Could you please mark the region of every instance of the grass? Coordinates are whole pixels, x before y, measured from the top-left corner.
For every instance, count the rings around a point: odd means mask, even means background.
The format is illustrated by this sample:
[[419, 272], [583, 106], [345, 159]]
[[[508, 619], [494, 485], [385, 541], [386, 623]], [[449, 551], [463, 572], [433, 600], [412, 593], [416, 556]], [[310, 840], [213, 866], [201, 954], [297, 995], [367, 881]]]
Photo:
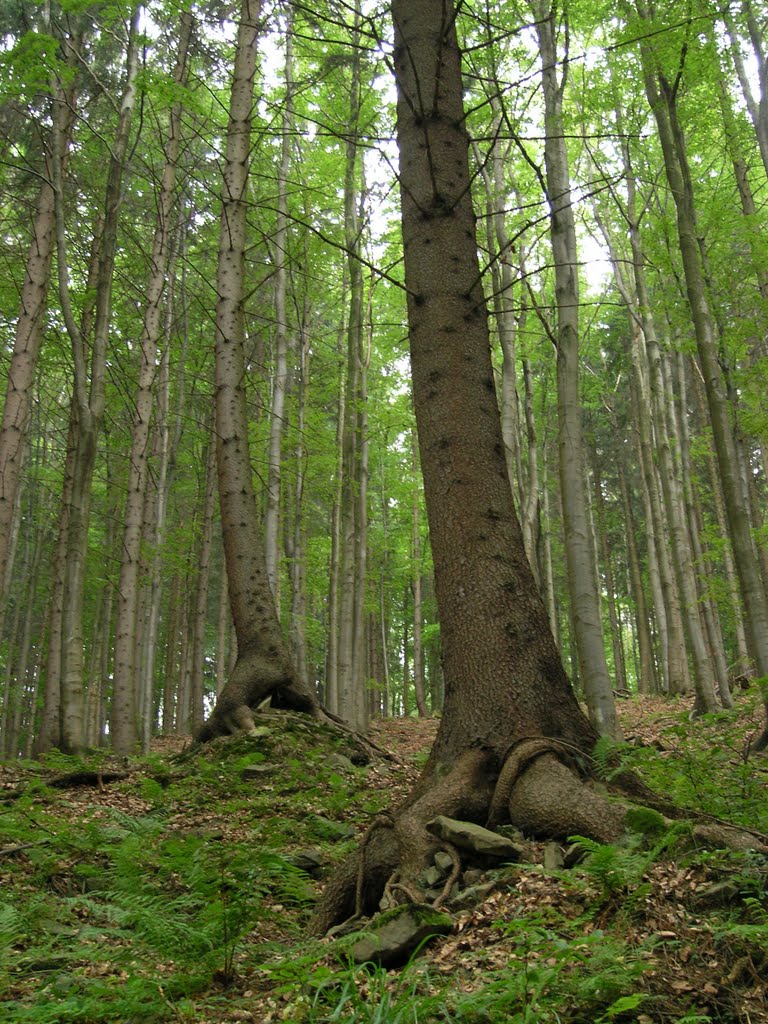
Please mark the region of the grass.
[[[318, 848], [330, 871], [355, 844], [373, 815], [391, 801], [394, 784], [406, 789], [414, 774], [342, 768], [327, 755], [339, 740], [293, 715], [273, 714], [268, 737], [219, 741], [197, 757], [175, 762], [155, 756], [131, 762], [129, 777], [98, 790], [52, 788], [54, 775], [108, 765], [104, 754], [75, 759], [59, 756], [0, 769], [7, 799], [0, 804], [0, 1017], [7, 1024], [175, 1022], [214, 1024], [237, 1020], [297, 1024], [580, 1024], [766, 1021], [760, 987], [768, 972], [768, 866], [760, 855], [697, 848], [686, 825], [669, 826], [653, 812], [632, 815], [627, 840], [610, 846], [578, 838], [586, 859], [572, 871], [548, 872], [534, 865], [500, 867], [492, 876], [497, 886], [480, 905], [456, 914], [457, 932], [429, 948], [399, 973], [345, 962], [344, 945], [307, 940], [306, 925], [319, 885], [290, 860], [301, 848]], [[665, 707], [656, 745], [601, 747], [595, 753], [606, 775], [631, 767], [658, 791], [706, 812], [768, 832], [765, 760], [745, 754], [742, 722], [734, 716], [716, 716], [693, 726]], [[242, 771], [252, 765], [275, 765], [275, 772], [253, 782]]]

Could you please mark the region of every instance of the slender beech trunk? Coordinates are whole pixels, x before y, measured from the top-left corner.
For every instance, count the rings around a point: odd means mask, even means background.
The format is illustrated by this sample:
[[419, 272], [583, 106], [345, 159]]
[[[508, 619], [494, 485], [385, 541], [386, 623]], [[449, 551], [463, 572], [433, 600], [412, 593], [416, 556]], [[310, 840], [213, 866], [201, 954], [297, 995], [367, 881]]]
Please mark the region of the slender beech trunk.
[[307, 454], [305, 441], [306, 415], [308, 400], [310, 349], [310, 334], [306, 310], [299, 337], [296, 428], [297, 441], [294, 455], [295, 481], [293, 492], [293, 522], [291, 532], [286, 531], [286, 553], [289, 561], [291, 590], [291, 648], [298, 675], [303, 678], [308, 677], [308, 657], [306, 631], [307, 607], [306, 589], [304, 495]]
[[638, 657], [637, 686], [640, 694], [650, 694], [659, 692], [653, 654], [653, 644], [650, 626], [650, 615], [646, 602], [634, 514], [623, 463], [621, 461], [618, 467], [624, 517], [626, 529], [630, 584], [635, 613], [634, 618], [634, 633], [637, 639]]
[[[344, 431], [346, 420], [347, 387], [345, 369], [344, 353], [345, 323], [340, 323], [337, 338], [337, 350], [339, 367], [337, 417], [336, 425], [334, 491], [330, 528], [331, 544], [329, 574], [325, 704], [333, 714], [339, 714], [340, 703], [339, 678], [339, 648], [341, 603], [340, 599], [341, 555], [342, 548], [341, 529], [341, 509], [344, 486], [345, 461], [344, 454]], [[347, 309], [345, 279], [342, 284], [341, 309]]]
[[698, 568], [697, 577], [700, 609], [708, 643], [710, 675], [714, 679], [721, 704], [726, 710], [733, 706], [730, 690], [719, 615], [716, 603], [705, 581], [715, 572], [705, 556], [701, 540], [702, 527], [700, 502], [696, 493], [692, 474], [688, 409], [687, 384], [683, 353], [678, 350], [667, 365], [665, 375], [666, 400], [676, 431], [675, 444], [678, 455], [684, 504], [691, 544], [692, 559]]
[[577, 242], [570, 190], [570, 179], [562, 116], [562, 102], [567, 72], [557, 78], [556, 15], [550, 0], [538, 0], [533, 6], [541, 56], [545, 117], [545, 152], [546, 178], [550, 211], [550, 233], [555, 269], [557, 309], [558, 445], [567, 574], [579, 668], [591, 721], [600, 734], [618, 736], [620, 732], [605, 653], [596, 568], [588, 521], [581, 406], [579, 395], [579, 301]]
[[[646, 527], [649, 539], [649, 566], [662, 647], [664, 680], [668, 693], [686, 693], [690, 688], [689, 669], [685, 645], [679, 566], [682, 560], [686, 534], [678, 517], [676, 531], [670, 519], [673, 506], [669, 464], [659, 473], [657, 451], [661, 451], [661, 459], [670, 457], [666, 426], [666, 406], [663, 400], [663, 383], [659, 371], [661, 357], [645, 274], [645, 257], [642, 249], [634, 173], [628, 146], [622, 145], [627, 192], [626, 206], [623, 212], [628, 226], [632, 255], [633, 291], [622, 272], [623, 261], [614, 240], [597, 217], [611, 254], [615, 282], [627, 309], [631, 338], [631, 347], [633, 420], [637, 426], [646, 508]], [[620, 109], [616, 120], [622, 122]]]
[[[679, 79], [671, 83], [656, 63], [647, 42], [641, 46], [646, 93], [657, 124], [667, 176], [675, 203], [678, 235], [687, 291], [721, 479], [729, 530], [740, 587], [750, 649], [759, 675], [768, 677], [768, 602], [759, 569], [745, 494], [739, 472], [739, 463], [727, 399], [724, 375], [718, 357], [715, 328], [707, 297], [699, 250], [693, 189], [683, 132], [678, 120], [677, 103]], [[768, 746], [768, 723], [756, 745], [761, 748]], [[643, 4], [639, 3], [637, 8], [644, 18], [648, 16]], [[765, 710], [768, 716], [768, 693]]]
[[614, 667], [615, 689], [621, 693], [628, 693], [623, 639], [620, 616], [617, 610], [616, 591], [608, 527], [605, 499], [601, 469], [596, 453], [592, 458], [594, 502], [596, 522], [596, 531], [600, 544], [605, 576], [606, 604], [609, 618]]
[[[7, 371], [7, 383], [0, 435], [0, 594], [6, 594], [10, 580], [9, 561], [17, 495], [30, 416], [38, 357], [40, 353], [51, 274], [52, 257], [56, 244], [56, 179], [62, 188], [76, 114], [78, 79], [75, 73], [68, 84], [54, 83], [51, 109], [52, 127], [43, 142], [44, 165], [22, 286], [13, 349]], [[83, 38], [79, 35], [61, 42], [66, 64], [74, 71], [79, 61]], [[55, 161], [59, 163], [58, 176], [54, 165]]]
[[284, 93], [282, 112], [281, 155], [278, 171], [276, 224], [274, 240], [274, 261], [275, 327], [267, 479], [267, 497], [264, 524], [264, 538], [267, 569], [271, 589], [279, 609], [278, 565], [279, 561], [282, 461], [283, 457], [282, 448], [285, 431], [285, 406], [289, 376], [288, 367], [289, 333], [287, 310], [288, 260], [288, 194], [293, 128], [293, 8], [288, 4], [285, 30]]
[[125, 84], [119, 110], [118, 124], [109, 159], [103, 218], [100, 231], [93, 331], [90, 347], [90, 368], [86, 368], [88, 356], [88, 336], [75, 322], [70, 299], [63, 198], [57, 187], [57, 246], [60, 300], [63, 316], [72, 345], [75, 371], [74, 398], [74, 460], [66, 553], [62, 631], [61, 702], [60, 746], [67, 751], [78, 751], [84, 744], [84, 651], [83, 618], [85, 571], [91, 503], [91, 487], [105, 405], [106, 361], [111, 317], [113, 276], [117, 242], [118, 222], [131, 122], [136, 96], [136, 79], [139, 65], [136, 38], [138, 19], [138, 7], [132, 15], [127, 43]]
[[[362, 614], [365, 577], [365, 538], [367, 522], [364, 477], [367, 472], [365, 465], [363, 420], [366, 415], [364, 370], [362, 353], [364, 341], [364, 280], [360, 260], [365, 192], [361, 185], [361, 156], [357, 138], [361, 107], [361, 71], [359, 51], [355, 47], [351, 60], [349, 127], [345, 149], [344, 233], [349, 285], [349, 317], [347, 327], [347, 363], [345, 413], [343, 428], [343, 469], [340, 517], [339, 620], [338, 647], [338, 714], [357, 730], [364, 730], [367, 725], [367, 713], [364, 695], [364, 628]], [[353, 41], [359, 37], [360, 14], [357, 10], [354, 16]]]
[[402, 692], [401, 713], [403, 717], [410, 717], [410, 687], [411, 683], [410, 668], [410, 591], [408, 587], [403, 593], [403, 607], [402, 612], [403, 618], [402, 641]]
[[735, 181], [745, 222], [746, 236], [750, 246], [751, 256], [760, 294], [764, 301], [768, 303], [768, 270], [762, 257], [763, 240], [756, 215], [756, 205], [746, 162], [740, 148], [738, 132], [733, 107], [733, 101], [725, 81], [721, 79], [718, 83], [719, 89], [719, 100], [726, 142], [733, 169]]
[[[736, 657], [732, 669], [735, 676], [748, 676], [751, 671], [751, 660], [749, 654], [739, 592], [738, 579], [736, 574], [731, 544], [725, 543], [722, 547], [721, 554], [728, 595], [729, 618], [732, 624]], [[708, 448], [705, 458], [715, 516], [720, 536], [726, 538], [728, 534], [727, 523], [722, 494], [722, 485], [714, 452]], [[706, 422], [708, 414], [700, 376], [696, 371], [690, 374], [695, 406], [702, 421]]]
[[657, 452], [660, 458], [661, 481], [672, 545], [673, 560], [679, 589], [683, 602], [682, 609], [684, 625], [693, 667], [693, 679], [696, 696], [696, 712], [709, 713], [718, 709], [714, 686], [715, 665], [708, 647], [695, 566], [694, 544], [685, 504], [678, 424], [674, 406], [674, 399], [666, 385], [670, 362], [669, 345], [663, 350], [656, 342], [655, 334], [646, 333], [646, 343], [650, 350], [654, 346], [651, 358], [651, 389], [655, 412], [654, 425], [657, 441]]
[[[175, 105], [170, 112], [168, 135], [165, 145], [165, 159], [157, 202], [158, 211], [146, 291], [146, 300], [140, 350], [140, 359], [126, 497], [120, 578], [117, 594], [117, 617], [115, 639], [115, 667], [112, 694], [111, 734], [114, 751], [128, 754], [136, 749], [139, 738], [136, 701], [137, 691], [137, 618], [139, 603], [139, 572], [145, 496], [148, 484], [154, 389], [158, 364], [158, 349], [163, 327], [163, 301], [171, 254], [175, 211], [177, 167], [181, 143], [181, 105]], [[187, 78], [187, 60], [193, 25], [193, 16], [183, 11], [180, 21], [180, 32], [174, 82], [181, 87]]]
[[[173, 263], [169, 267], [170, 286], [166, 291], [164, 341], [159, 367], [154, 420], [154, 458], [156, 481], [154, 490], [147, 488], [147, 495], [154, 496], [152, 521], [146, 527], [145, 545], [151, 552], [144, 595], [148, 610], [148, 618], [142, 637], [142, 652], [139, 660], [144, 669], [148, 681], [154, 680], [154, 670], [157, 658], [162, 596], [164, 587], [161, 553], [167, 530], [167, 510], [183, 423], [186, 394], [186, 366], [189, 328], [187, 312], [188, 300], [186, 285], [184, 234], [189, 228], [188, 217], [178, 217], [173, 251], [182, 257], [178, 300], [175, 294], [176, 275]], [[171, 668], [171, 680], [166, 679], [167, 663], [164, 669], [161, 719], [164, 731], [173, 729], [172, 687], [175, 671], [175, 660]], [[173, 367], [171, 362], [174, 313], [180, 305], [181, 347]], [[145, 699], [143, 707], [138, 701], [137, 711], [142, 721], [142, 744], [149, 739], [148, 703]], [[177, 388], [175, 411], [171, 415], [170, 391], [172, 375]], [[169, 598], [170, 614], [175, 618], [179, 599]], [[178, 622], [174, 630], [167, 631], [167, 636], [177, 636], [179, 629]], [[178, 586], [179, 580], [175, 574], [172, 585]], [[168, 696], [171, 701], [170, 711], [166, 700]]]
[[211, 442], [206, 463], [207, 467], [204, 479], [205, 495], [201, 526], [200, 544], [196, 565], [195, 588], [192, 628], [192, 650], [190, 684], [190, 728], [193, 733], [197, 732], [202, 725], [204, 714], [204, 693], [205, 647], [211, 555], [213, 540], [213, 529], [215, 506], [216, 478], [215, 445]]
[[768, 176], [768, 56], [764, 38], [752, 9], [750, 0], [742, 0], [742, 9], [757, 65], [759, 96], [755, 99], [750, 76], [741, 49], [741, 42], [739, 30], [726, 4], [722, 15], [730, 40], [730, 50], [748, 112], [754, 128], [759, 150], [765, 171]]
[[163, 689], [161, 723], [162, 732], [167, 735], [177, 730], [176, 684], [179, 660], [179, 638], [181, 622], [181, 579], [178, 570], [172, 579], [169, 591], [165, 635], [165, 654], [163, 672]]

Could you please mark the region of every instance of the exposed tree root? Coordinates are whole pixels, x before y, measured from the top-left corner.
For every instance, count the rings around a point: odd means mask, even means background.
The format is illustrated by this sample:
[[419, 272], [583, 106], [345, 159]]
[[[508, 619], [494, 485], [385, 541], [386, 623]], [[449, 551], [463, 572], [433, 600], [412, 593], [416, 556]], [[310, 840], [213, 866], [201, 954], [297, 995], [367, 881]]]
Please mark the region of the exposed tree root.
[[452, 869], [444, 885], [442, 892], [434, 902], [433, 905], [435, 909], [439, 909], [449, 897], [454, 885], [457, 881], [461, 872], [461, 860], [456, 847], [449, 843], [445, 842], [440, 845], [440, 849], [448, 854], [452, 860]]
[[627, 804], [612, 800], [578, 777], [552, 753], [544, 753], [531, 761], [512, 787], [508, 802], [509, 820], [526, 834], [544, 838], [565, 838], [574, 834], [584, 835], [602, 842], [612, 842], [624, 832]]
[[519, 776], [530, 762], [544, 753], [552, 753], [566, 756], [571, 750], [583, 757], [582, 751], [562, 741], [547, 737], [538, 737], [525, 737], [516, 742], [506, 754], [496, 785], [492, 799], [487, 821], [487, 827], [492, 828], [508, 819], [509, 815], [508, 805], [513, 788]]
[[[398, 866], [398, 849], [393, 829], [378, 828], [371, 832], [366, 845], [344, 861], [336, 868], [310, 923], [310, 929], [313, 934], [323, 935], [333, 926], [352, 918], [356, 913], [356, 895], [359, 888], [361, 894], [360, 915], [370, 915], [377, 911], [379, 902], [388, 881]], [[359, 884], [361, 858], [363, 862], [362, 880]]]
[[[312, 931], [321, 935], [340, 920], [377, 911], [383, 893], [402, 895], [414, 902], [424, 902], [418, 877], [441, 845], [427, 832], [426, 824], [439, 814], [475, 821], [509, 821], [529, 836], [564, 840], [576, 833], [604, 843], [614, 842], [627, 832], [627, 812], [639, 802], [624, 794], [613, 798], [560, 759], [559, 741], [536, 737], [516, 745], [504, 765], [494, 788], [488, 753], [477, 749], [469, 750], [441, 780], [422, 778], [411, 800], [389, 818], [374, 818], [357, 853], [343, 864], [326, 889], [312, 923]], [[737, 849], [754, 849], [768, 853], [765, 838], [720, 821], [695, 824], [692, 835], [707, 845]], [[454, 861], [453, 870], [435, 906], [444, 903], [459, 875], [461, 866], [457, 851], [448, 849]], [[645, 793], [645, 787], [636, 780], [627, 788]], [[678, 812], [674, 818], [687, 816]]]

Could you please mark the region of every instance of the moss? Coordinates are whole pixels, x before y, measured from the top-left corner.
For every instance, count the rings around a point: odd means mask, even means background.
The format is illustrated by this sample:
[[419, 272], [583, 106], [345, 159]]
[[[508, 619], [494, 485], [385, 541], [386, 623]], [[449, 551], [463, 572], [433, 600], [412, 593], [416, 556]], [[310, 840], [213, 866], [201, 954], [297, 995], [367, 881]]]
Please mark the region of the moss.
[[453, 918], [445, 912], [440, 911], [428, 904], [407, 903], [390, 908], [378, 914], [372, 921], [368, 931], [378, 929], [404, 915], [409, 914], [418, 925], [440, 928], [453, 928]]
[[665, 818], [654, 809], [643, 806], [636, 806], [629, 809], [626, 814], [625, 823], [628, 830], [643, 835], [652, 835], [665, 832], [669, 826]]

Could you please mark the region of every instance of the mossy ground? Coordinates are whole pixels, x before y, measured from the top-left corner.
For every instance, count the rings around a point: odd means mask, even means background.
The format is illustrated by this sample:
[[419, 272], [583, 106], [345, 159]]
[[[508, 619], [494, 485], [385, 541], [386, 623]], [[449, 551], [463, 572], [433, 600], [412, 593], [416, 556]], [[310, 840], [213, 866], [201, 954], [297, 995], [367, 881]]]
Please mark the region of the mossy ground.
[[[535, 864], [502, 868], [492, 875], [495, 886], [477, 906], [455, 911], [455, 934], [436, 941], [404, 971], [349, 967], [341, 944], [307, 939], [306, 925], [323, 882], [293, 863], [302, 851], [320, 857], [326, 878], [356, 844], [373, 816], [409, 790], [434, 730], [434, 723], [380, 723], [378, 742], [400, 749], [406, 763], [382, 761], [356, 768], [347, 760], [351, 750], [337, 735], [300, 716], [268, 711], [259, 722], [270, 730], [263, 737], [218, 740], [196, 755], [173, 759], [174, 740], [162, 742], [150, 758], [117, 761], [102, 754], [0, 766], [0, 1019], [12, 1023], [179, 1022], [221, 1024], [228, 1021], [408, 1024], [455, 1021], [582, 1024], [617, 1020], [651, 1024], [703, 1020], [768, 1024], [768, 876], [764, 857], [698, 849], [683, 832], [670, 837], [641, 827], [626, 845], [596, 848], [573, 870], [548, 873]], [[768, 764], [765, 755], [749, 757], [744, 741], [760, 709], [756, 695], [747, 695], [737, 713], [690, 724], [681, 705], [662, 701], [623, 702], [625, 730], [634, 742], [601, 757], [608, 772], [616, 754], [667, 797], [768, 832]], [[95, 785], [51, 785], [61, 776], [83, 768], [95, 773]], [[114, 767], [126, 777], [99, 785], [99, 774]]]

